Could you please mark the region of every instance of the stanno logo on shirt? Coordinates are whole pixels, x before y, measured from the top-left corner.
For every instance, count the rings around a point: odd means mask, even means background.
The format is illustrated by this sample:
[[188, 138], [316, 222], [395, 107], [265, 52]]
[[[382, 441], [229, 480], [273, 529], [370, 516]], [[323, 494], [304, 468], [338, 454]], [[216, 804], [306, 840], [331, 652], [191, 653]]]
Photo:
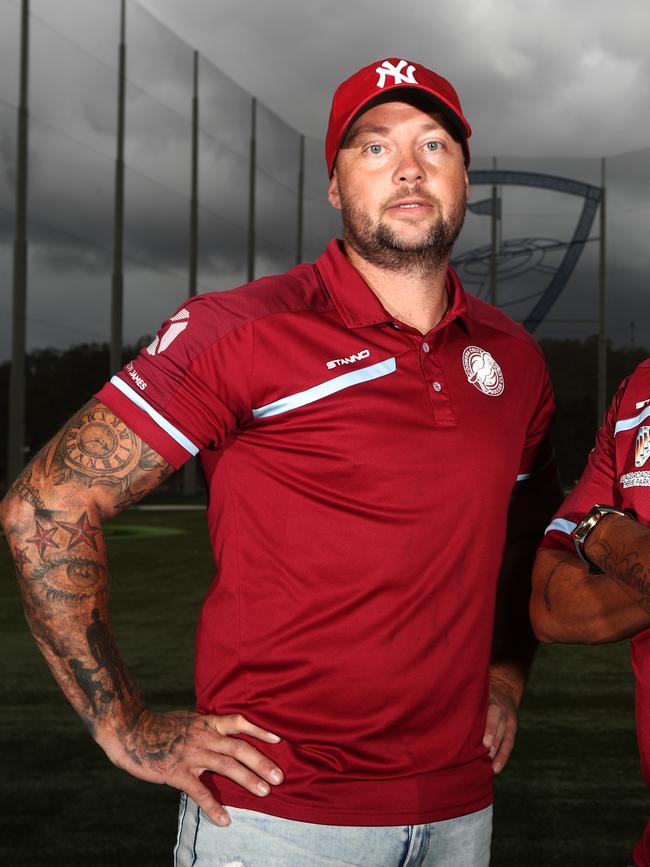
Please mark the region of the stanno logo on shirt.
[[[407, 65], [407, 61], [401, 60], [394, 66], [390, 61], [386, 60], [375, 70], [378, 74], [378, 78], [377, 87], [384, 88], [386, 83], [387, 76], [392, 76], [395, 85], [402, 84], [419, 84], [414, 76], [415, 70], [415, 66], [411, 64]], [[406, 66], [406, 73], [402, 72]]]
[[146, 350], [149, 355], [154, 356], [161, 353], [168, 348], [171, 344], [186, 328], [188, 324], [190, 315], [189, 311], [183, 308], [171, 318], [170, 323], [161, 336], [156, 336]]
[[636, 437], [635, 446], [635, 466], [640, 467], [644, 465], [650, 456], [650, 426], [644, 426], [639, 429]]
[[368, 358], [370, 356], [370, 352], [368, 349], [364, 349], [359, 352], [346, 357], [332, 360], [326, 362], [326, 367], [329, 369], [333, 369], [337, 367], [355, 363], [361, 360]]
[[504, 390], [504, 379], [502, 371], [499, 365], [489, 352], [476, 346], [467, 346], [463, 352], [462, 359], [463, 366], [469, 383], [486, 395], [493, 396], [500, 396]]

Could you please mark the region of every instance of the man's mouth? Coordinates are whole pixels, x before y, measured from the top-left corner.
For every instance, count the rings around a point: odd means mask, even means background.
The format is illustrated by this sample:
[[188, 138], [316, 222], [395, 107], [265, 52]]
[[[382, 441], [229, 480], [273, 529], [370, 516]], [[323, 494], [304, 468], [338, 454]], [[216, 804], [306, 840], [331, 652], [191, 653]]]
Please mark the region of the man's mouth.
[[388, 206], [388, 210], [406, 210], [429, 209], [433, 206], [430, 201], [423, 199], [406, 199], [404, 200], [399, 200]]

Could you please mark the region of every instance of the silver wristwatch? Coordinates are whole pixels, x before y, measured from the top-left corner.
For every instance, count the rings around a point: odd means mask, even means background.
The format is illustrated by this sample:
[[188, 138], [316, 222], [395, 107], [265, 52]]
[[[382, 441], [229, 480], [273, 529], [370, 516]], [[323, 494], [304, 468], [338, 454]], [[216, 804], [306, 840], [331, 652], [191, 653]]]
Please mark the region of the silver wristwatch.
[[627, 513], [615, 507], [609, 505], [595, 504], [570, 533], [572, 539], [577, 553], [580, 558], [585, 564], [589, 566], [591, 572], [600, 573], [602, 574], [602, 570], [588, 558], [584, 550], [584, 546], [589, 535], [603, 517], [609, 514], [617, 514], [626, 517], [630, 517]]

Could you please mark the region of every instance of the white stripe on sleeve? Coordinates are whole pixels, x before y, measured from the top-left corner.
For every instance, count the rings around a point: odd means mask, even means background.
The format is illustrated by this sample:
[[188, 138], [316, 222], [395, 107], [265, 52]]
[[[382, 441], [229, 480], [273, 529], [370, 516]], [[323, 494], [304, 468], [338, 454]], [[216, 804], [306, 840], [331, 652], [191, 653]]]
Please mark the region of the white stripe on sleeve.
[[110, 381], [117, 389], [142, 410], [163, 430], [170, 436], [189, 453], [194, 456], [199, 453], [199, 448], [180, 431], [145, 401], [143, 397], [117, 376], [113, 376]]

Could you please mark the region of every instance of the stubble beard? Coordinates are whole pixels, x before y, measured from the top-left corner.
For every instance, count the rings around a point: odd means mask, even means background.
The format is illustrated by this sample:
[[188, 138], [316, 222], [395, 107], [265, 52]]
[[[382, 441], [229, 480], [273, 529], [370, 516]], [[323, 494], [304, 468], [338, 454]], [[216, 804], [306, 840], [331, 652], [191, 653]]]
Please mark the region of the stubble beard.
[[[439, 204], [435, 202], [438, 215], [427, 234], [413, 244], [402, 240], [392, 228], [381, 220], [374, 222], [368, 214], [362, 211], [341, 195], [341, 210], [345, 239], [360, 256], [374, 265], [393, 272], [427, 275], [438, 272], [442, 266], [446, 266], [454, 244], [462, 228], [466, 210], [466, 195], [462, 196], [454, 205], [447, 217], [441, 215]], [[412, 195], [420, 195], [416, 189]]]

